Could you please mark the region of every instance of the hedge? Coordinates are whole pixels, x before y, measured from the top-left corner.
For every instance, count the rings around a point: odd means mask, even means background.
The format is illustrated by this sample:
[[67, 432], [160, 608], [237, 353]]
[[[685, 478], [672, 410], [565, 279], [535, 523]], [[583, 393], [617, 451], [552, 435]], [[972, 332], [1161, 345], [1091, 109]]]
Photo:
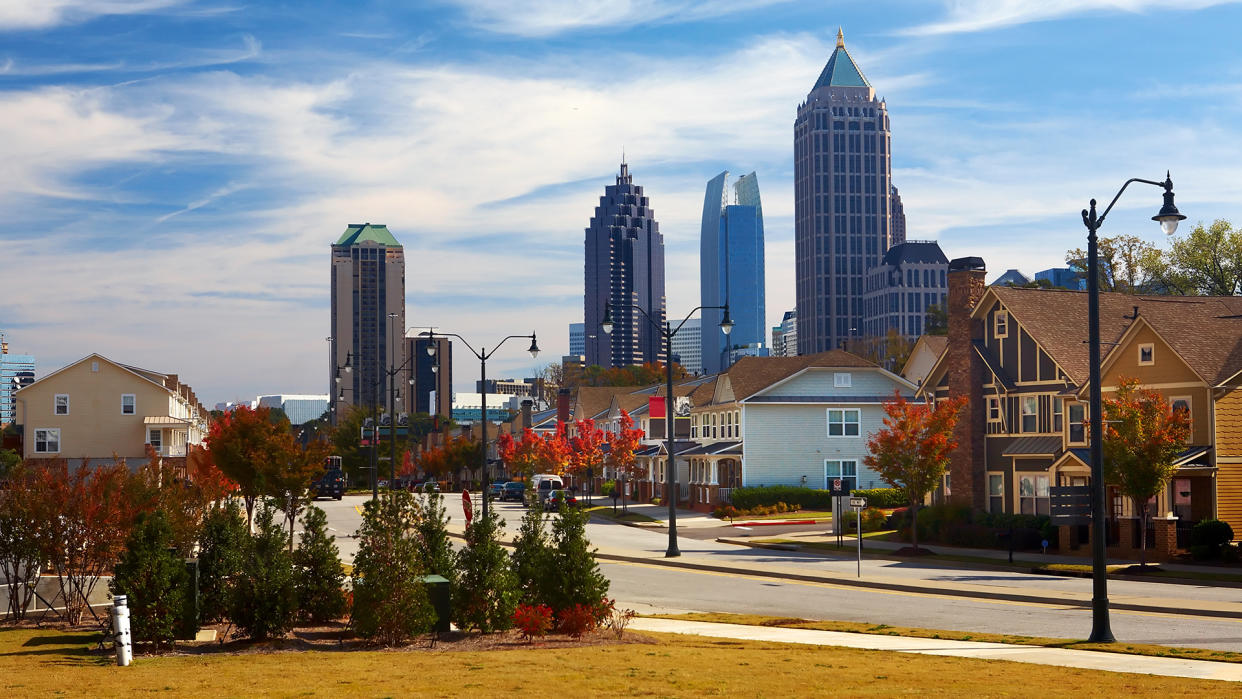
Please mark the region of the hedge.
[[851, 495], [857, 497], [863, 497], [867, 499], [867, 507], [872, 508], [890, 508], [903, 507], [909, 504], [901, 490], [894, 488], [875, 488], [873, 489], [852, 490]]
[[[751, 509], [760, 506], [771, 506], [782, 502], [788, 505], [798, 504], [804, 509], [828, 511], [832, 510], [832, 497], [830, 491], [825, 489], [814, 489], [796, 486], [773, 485], [775, 486], [747, 487], [734, 489], [732, 495], [732, 504], [740, 510]], [[851, 495], [868, 498], [868, 507], [890, 508], [902, 506], [906, 504], [899, 490], [888, 488], [879, 488], [866, 490], [852, 490]]]

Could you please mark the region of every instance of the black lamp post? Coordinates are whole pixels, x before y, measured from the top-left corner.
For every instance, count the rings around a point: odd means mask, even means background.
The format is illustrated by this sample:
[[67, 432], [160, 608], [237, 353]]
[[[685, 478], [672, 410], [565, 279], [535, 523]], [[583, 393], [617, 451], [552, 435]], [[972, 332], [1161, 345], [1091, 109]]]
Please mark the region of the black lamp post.
[[[528, 338], [532, 340], [528, 350], [533, 358], [538, 356], [539, 350], [534, 332], [528, 335], [510, 335], [498, 341], [489, 353], [484, 346], [477, 351], [460, 335], [453, 333], [438, 333], [431, 330], [420, 334], [431, 340], [441, 337], [456, 337], [480, 362], [481, 414], [481, 474], [484, 481], [481, 488], [482, 516], [486, 519], [488, 512], [488, 494], [490, 482], [487, 460], [487, 403], [486, 362], [507, 340], [515, 338]], [[429, 342], [427, 348], [428, 355], [434, 356], [436, 349], [435, 342]]]
[[[374, 440], [375, 435], [374, 425], [370, 425], [371, 432], [368, 436], [370, 460], [369, 470], [371, 475], [372, 493], [373, 499], [378, 498], [378, 486], [376, 456]], [[345, 363], [336, 369], [334, 377], [335, 384], [341, 384], [342, 372], [349, 374], [352, 370], [352, 352], [347, 352]], [[371, 386], [371, 419], [374, 420], [375, 404], [375, 394], [376, 386]], [[344, 387], [340, 387], [335, 397], [336, 402], [344, 402]], [[364, 422], [364, 428], [368, 427]]]
[[[696, 311], [708, 309], [722, 309], [724, 313], [719, 328], [728, 336], [733, 327], [727, 303], [722, 306], [699, 306], [692, 310], [674, 329], [667, 320], [662, 327], [659, 322], [649, 316], [641, 306], [631, 304], [632, 308], [639, 311], [642, 315], [662, 336], [665, 342], [666, 360], [666, 433], [668, 457], [667, 461], [665, 479], [669, 518], [669, 541], [665, 557], [679, 557], [680, 553], [677, 541], [676, 504], [678, 499], [676, 475], [676, 446], [674, 430], [674, 407], [672, 365], [672, 339]], [[606, 302], [601, 328], [605, 334], [610, 334], [613, 328], [610, 302]]]
[[1091, 492], [1093, 579], [1093, 595], [1092, 599], [1093, 621], [1090, 641], [1104, 643], [1116, 641], [1110, 629], [1107, 591], [1106, 538], [1105, 518], [1106, 504], [1103, 470], [1103, 430], [1101, 378], [1100, 374], [1101, 350], [1099, 311], [1099, 267], [1097, 231], [1128, 185], [1137, 182], [1164, 188], [1164, 203], [1158, 214], [1152, 217], [1166, 234], [1174, 233], [1180, 221], [1187, 218], [1176, 209], [1170, 174], [1166, 173], [1166, 180], [1161, 182], [1135, 178], [1126, 181], [1102, 214], [1097, 215], [1096, 199], [1090, 200], [1090, 210], [1082, 210], [1082, 219], [1088, 230], [1089, 351]]

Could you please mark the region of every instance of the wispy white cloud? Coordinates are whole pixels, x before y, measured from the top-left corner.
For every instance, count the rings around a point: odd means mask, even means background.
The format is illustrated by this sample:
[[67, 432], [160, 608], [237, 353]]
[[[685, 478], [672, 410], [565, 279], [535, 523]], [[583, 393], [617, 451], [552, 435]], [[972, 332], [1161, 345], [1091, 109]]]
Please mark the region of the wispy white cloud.
[[1139, 13], [1155, 10], [1197, 10], [1213, 6], [1235, 3], [1239, 0], [946, 0], [947, 16], [939, 20], [900, 31], [899, 34], [920, 36], [965, 33], [993, 30], [1033, 22], [1046, 21], [1068, 16], [1094, 12], [1122, 12]]
[[530, 37], [548, 36], [575, 30], [612, 27], [624, 25], [690, 22], [761, 8], [791, 0], [712, 0], [708, 2], [693, 0], [529, 0], [515, 3], [508, 0], [448, 0], [463, 10], [471, 23], [490, 32]]
[[165, 222], [177, 216], [202, 208], [211, 204], [222, 198], [226, 197], [241, 190], [246, 189], [247, 185], [236, 183], [231, 183], [214, 191], [204, 198], [191, 202], [181, 209], [166, 214], [157, 218], [155, 223], [160, 224]]
[[158, 73], [187, 69], [227, 65], [251, 60], [260, 56], [262, 52], [262, 44], [253, 35], [242, 35], [240, 48], [202, 48], [185, 50], [174, 60], [135, 63], [123, 61], [112, 61], [104, 63], [39, 63], [29, 64], [19, 63], [12, 58], [5, 59], [0, 65], [0, 76], [25, 77], [51, 76], [101, 72]]
[[190, 0], [6, 0], [0, 4], [0, 31], [43, 29], [69, 23], [85, 21], [95, 17], [110, 15], [144, 14], [184, 4]]

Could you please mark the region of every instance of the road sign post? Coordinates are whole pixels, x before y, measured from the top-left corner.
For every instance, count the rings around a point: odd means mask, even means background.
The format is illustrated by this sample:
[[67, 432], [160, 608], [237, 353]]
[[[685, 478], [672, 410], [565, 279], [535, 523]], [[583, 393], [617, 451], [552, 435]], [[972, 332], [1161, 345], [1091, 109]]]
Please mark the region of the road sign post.
[[828, 482], [830, 495], [832, 497], [833, 525], [834, 530], [837, 536], [837, 542], [838, 548], [843, 547], [843, 533], [844, 523], [843, 514], [845, 498], [849, 494], [844, 480], [840, 478], [834, 478]]
[[850, 507], [856, 512], [856, 528], [857, 550], [857, 577], [861, 578], [861, 561], [862, 545], [861, 514], [862, 510], [866, 508], [867, 504], [866, 498], [860, 497], [851, 497], [849, 500]]

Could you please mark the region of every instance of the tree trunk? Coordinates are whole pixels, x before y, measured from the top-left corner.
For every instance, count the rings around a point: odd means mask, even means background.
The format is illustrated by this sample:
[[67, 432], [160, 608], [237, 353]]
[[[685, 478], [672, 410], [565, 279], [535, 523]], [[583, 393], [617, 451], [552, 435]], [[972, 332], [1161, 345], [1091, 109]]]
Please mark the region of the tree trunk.
[[[918, 504], [913, 502], [911, 504], [911, 511], [912, 515], [911, 520], [911, 524], [912, 546], [914, 555], [918, 553], [917, 510], [918, 512]], [[862, 536], [860, 532], [858, 536]]]
[[1139, 503], [1138, 498], [1134, 498], [1136, 509], [1139, 514], [1140, 552], [1140, 568], [1146, 568], [1146, 562], [1147, 538], [1146, 533], [1146, 518], [1148, 506], [1146, 499]]

